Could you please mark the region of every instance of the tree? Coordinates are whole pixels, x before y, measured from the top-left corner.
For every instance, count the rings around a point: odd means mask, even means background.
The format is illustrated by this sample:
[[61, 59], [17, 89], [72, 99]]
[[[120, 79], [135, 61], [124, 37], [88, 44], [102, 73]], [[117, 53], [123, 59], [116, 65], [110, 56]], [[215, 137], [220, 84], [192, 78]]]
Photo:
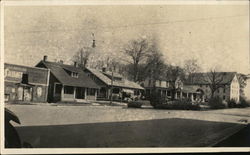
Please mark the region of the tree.
[[79, 66], [83, 67], [87, 67], [85, 66], [89, 63], [88, 62], [90, 56], [93, 52], [93, 48], [89, 47], [85, 47], [83, 48], [82, 48], [73, 56], [72, 60], [73, 62], [77, 62], [79, 65]]
[[222, 88], [226, 85], [230, 83], [230, 81], [226, 81], [225, 78], [226, 74], [223, 72], [218, 72], [214, 69], [211, 69], [210, 72], [205, 73], [203, 78], [202, 76], [201, 78], [205, 81], [203, 82], [207, 82], [211, 92], [211, 98], [214, 98], [214, 95], [217, 89]]
[[181, 87], [182, 87], [182, 83], [184, 83], [180, 80], [184, 80], [185, 76], [185, 74], [184, 69], [178, 66], [168, 65], [167, 68], [165, 75], [167, 80], [168, 80], [170, 87], [172, 91], [172, 95], [171, 98], [174, 99], [175, 93], [176, 95], [178, 89]]
[[185, 60], [184, 64], [184, 68], [185, 72], [189, 78], [189, 81], [190, 79], [192, 83], [193, 81], [193, 77], [194, 73], [198, 72], [202, 69], [201, 68], [198, 63], [197, 59], [188, 59], [190, 60]]
[[149, 45], [147, 40], [146, 39], [142, 39], [140, 40], [132, 40], [127, 47], [124, 48], [124, 52], [126, 56], [127, 55], [129, 59], [129, 64], [132, 64], [132, 69], [133, 67], [132, 73], [133, 77], [133, 81], [137, 82], [138, 81], [139, 71], [139, 64], [145, 60], [148, 57], [149, 53]]

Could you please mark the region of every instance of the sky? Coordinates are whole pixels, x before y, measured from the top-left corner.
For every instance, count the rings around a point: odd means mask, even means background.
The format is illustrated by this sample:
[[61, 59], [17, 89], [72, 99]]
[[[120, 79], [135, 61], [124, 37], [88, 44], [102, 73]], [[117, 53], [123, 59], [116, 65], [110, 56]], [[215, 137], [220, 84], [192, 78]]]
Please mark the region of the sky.
[[233, 5], [103, 5], [54, 6], [5, 6], [4, 11], [4, 46], [5, 62], [29, 66], [34, 66], [47, 54], [49, 61], [62, 60], [66, 63], [71, 63], [71, 59], [76, 52], [83, 47], [91, 46], [93, 37], [92, 32], [95, 35], [96, 45], [95, 53], [101, 57], [108, 55], [113, 55], [119, 59], [123, 58], [120, 52], [131, 40], [142, 38], [153, 39], [158, 41], [159, 49], [163, 52], [165, 61], [170, 64], [183, 66], [186, 59], [197, 59], [204, 72], [216, 67], [219, 71], [235, 71], [243, 73], [250, 73], [249, 50], [249, 5]]

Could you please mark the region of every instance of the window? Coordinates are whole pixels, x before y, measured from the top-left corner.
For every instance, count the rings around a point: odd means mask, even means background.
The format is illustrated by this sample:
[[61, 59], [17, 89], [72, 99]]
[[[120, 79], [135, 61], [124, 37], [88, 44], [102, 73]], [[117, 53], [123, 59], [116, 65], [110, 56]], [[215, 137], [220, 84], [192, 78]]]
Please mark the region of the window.
[[149, 80], [149, 87], [151, 84], [151, 80]]
[[226, 98], [224, 94], [223, 96], [223, 100], [227, 99]]
[[167, 91], [167, 96], [171, 96], [171, 92], [169, 91]]
[[70, 86], [65, 86], [64, 89], [64, 94], [73, 94], [74, 92], [74, 87]]
[[71, 72], [71, 77], [78, 78], [78, 73], [75, 72]]
[[87, 95], [94, 96], [95, 94], [95, 89], [93, 88], [87, 88]]
[[217, 90], [218, 93], [220, 93], [219, 87]]
[[226, 88], [224, 87], [223, 89], [223, 93], [225, 93], [226, 92]]

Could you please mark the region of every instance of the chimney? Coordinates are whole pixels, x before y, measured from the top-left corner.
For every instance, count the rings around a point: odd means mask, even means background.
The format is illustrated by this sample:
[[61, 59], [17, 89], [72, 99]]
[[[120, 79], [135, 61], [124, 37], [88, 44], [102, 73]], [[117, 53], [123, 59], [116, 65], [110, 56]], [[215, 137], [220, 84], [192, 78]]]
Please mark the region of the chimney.
[[60, 60], [59, 63], [63, 64], [63, 60]]
[[46, 55], [44, 55], [43, 60], [45, 63], [47, 60], [48, 56]]
[[75, 60], [74, 65], [74, 67], [77, 67], [77, 62]]
[[92, 47], [95, 48], [96, 47], [95, 42], [95, 40], [93, 40]]
[[103, 70], [101, 71], [105, 73], [106, 71], [106, 67], [104, 67], [101, 69]]

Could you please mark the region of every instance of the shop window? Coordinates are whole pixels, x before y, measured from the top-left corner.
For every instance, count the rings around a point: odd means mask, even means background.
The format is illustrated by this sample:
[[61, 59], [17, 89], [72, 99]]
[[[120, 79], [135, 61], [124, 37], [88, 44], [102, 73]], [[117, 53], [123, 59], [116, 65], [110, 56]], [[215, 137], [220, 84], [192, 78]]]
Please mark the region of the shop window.
[[64, 89], [64, 94], [73, 94], [74, 92], [74, 87], [70, 86], [65, 86]]

